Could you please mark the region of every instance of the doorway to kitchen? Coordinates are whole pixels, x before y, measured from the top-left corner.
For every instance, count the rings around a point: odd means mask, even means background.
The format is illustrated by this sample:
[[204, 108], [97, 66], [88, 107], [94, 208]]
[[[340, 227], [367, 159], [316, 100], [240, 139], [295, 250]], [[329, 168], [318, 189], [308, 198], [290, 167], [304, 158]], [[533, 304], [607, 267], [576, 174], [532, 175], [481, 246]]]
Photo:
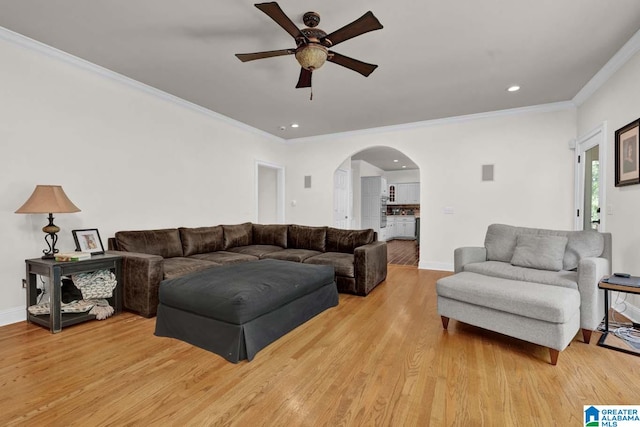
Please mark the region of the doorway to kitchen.
[[419, 262], [421, 193], [420, 188], [420, 171], [418, 165], [402, 152], [392, 147], [376, 146], [357, 152], [338, 166], [334, 174], [334, 226], [338, 228], [364, 229], [371, 228], [377, 233], [378, 241], [387, 241], [388, 263], [417, 266]]

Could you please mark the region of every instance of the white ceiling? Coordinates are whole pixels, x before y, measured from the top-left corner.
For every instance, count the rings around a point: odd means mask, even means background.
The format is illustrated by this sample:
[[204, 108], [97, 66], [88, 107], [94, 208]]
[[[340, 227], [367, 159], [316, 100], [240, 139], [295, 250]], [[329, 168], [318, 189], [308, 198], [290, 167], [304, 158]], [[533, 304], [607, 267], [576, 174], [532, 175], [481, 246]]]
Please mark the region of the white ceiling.
[[[233, 54], [295, 47], [291, 37], [250, 1], [216, 1], [120, 0], [98, 1], [76, 0], [0, 0], [0, 26], [8, 29], [277, 136], [290, 139], [570, 100], [640, 28], [640, 0], [400, 0], [338, 1], [281, 0], [278, 4], [302, 28], [301, 16], [311, 9], [321, 14], [320, 28], [330, 33], [371, 10], [385, 27], [339, 44], [334, 51], [380, 67], [367, 78], [330, 62], [313, 74], [314, 101], [309, 101], [309, 89], [294, 89], [300, 69], [292, 55], [242, 63]], [[523, 88], [517, 93], [507, 93], [505, 88], [515, 82]], [[301, 124], [296, 130], [288, 127], [293, 122]]]
[[393, 148], [377, 146], [377, 147], [368, 148], [355, 154], [351, 158], [351, 160], [362, 160], [379, 168], [385, 171], [407, 170], [418, 169], [418, 167], [411, 159], [401, 152]]

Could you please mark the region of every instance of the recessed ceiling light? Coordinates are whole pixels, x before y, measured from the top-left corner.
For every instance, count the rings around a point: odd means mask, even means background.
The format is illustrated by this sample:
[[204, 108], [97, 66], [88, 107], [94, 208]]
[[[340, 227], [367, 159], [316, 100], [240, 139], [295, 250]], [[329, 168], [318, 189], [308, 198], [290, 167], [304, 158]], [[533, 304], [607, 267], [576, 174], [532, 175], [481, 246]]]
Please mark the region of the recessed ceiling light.
[[292, 123], [291, 126], [291, 128], [298, 128], [299, 126], [300, 125], [296, 123]]
[[516, 85], [513, 85], [507, 88], [508, 93], [509, 92], [515, 92], [519, 90], [520, 90], [520, 86]]
[[403, 164], [402, 168], [406, 168], [408, 166], [404, 165]]
[[278, 128], [282, 131], [286, 130], [286, 126], [281, 126]]
[[392, 161], [395, 163], [399, 162], [399, 160], [395, 159]]

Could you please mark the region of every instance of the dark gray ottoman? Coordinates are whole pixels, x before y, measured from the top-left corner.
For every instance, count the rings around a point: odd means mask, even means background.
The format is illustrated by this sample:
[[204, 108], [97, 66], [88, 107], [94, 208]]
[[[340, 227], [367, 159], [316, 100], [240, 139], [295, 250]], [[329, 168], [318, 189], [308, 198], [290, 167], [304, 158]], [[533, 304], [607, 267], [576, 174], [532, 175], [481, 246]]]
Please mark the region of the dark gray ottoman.
[[244, 359], [252, 360], [257, 352], [285, 334], [323, 311], [338, 304], [338, 296], [333, 266], [311, 265], [279, 260], [262, 260], [254, 262], [223, 266], [197, 272], [161, 282], [159, 289], [159, 299], [155, 335], [176, 338], [215, 353], [234, 363]]

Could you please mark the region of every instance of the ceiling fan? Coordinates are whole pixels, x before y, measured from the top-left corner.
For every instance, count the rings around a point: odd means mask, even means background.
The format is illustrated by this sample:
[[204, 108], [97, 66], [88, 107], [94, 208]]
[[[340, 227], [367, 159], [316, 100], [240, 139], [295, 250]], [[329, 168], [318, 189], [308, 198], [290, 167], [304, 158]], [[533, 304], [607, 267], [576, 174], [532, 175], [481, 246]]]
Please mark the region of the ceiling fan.
[[376, 69], [377, 65], [366, 63], [340, 54], [328, 49], [333, 46], [360, 35], [372, 31], [384, 28], [371, 11], [349, 24], [329, 34], [320, 29], [316, 28], [320, 21], [320, 15], [315, 12], [308, 12], [304, 14], [303, 21], [307, 28], [299, 29], [284, 12], [276, 2], [268, 2], [254, 5], [271, 18], [293, 37], [296, 43], [296, 48], [235, 55], [243, 62], [272, 57], [294, 54], [302, 68], [296, 88], [311, 87], [312, 72], [318, 69], [327, 61], [346, 67], [367, 77]]

